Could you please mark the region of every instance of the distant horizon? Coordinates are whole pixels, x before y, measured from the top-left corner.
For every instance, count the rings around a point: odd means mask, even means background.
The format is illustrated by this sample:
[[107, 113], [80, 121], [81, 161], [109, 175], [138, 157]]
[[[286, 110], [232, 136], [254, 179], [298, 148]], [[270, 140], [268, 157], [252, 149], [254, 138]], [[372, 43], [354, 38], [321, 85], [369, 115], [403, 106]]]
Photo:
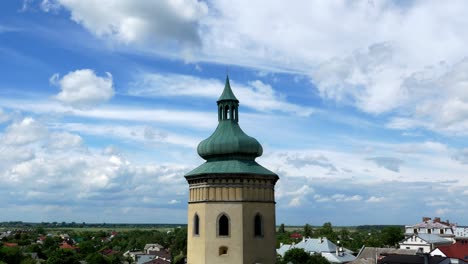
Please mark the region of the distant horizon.
[[225, 0], [140, 1], [124, 0], [24, 0], [0, 2], [0, 198], [0, 214], [5, 218], [43, 221], [76, 219], [87, 222], [187, 222], [188, 185], [184, 175], [205, 162], [197, 153], [198, 143], [209, 137], [217, 127], [217, 102], [228, 74], [233, 92], [239, 101], [239, 125], [245, 133], [257, 139], [264, 149], [257, 162], [281, 177], [275, 186], [276, 223], [326, 223], [356, 226], [362, 223], [403, 224], [417, 223], [424, 216], [436, 216], [460, 223], [468, 223], [468, 78], [468, 1], [306, 1], [282, 2], [238, 0], [235, 5]]

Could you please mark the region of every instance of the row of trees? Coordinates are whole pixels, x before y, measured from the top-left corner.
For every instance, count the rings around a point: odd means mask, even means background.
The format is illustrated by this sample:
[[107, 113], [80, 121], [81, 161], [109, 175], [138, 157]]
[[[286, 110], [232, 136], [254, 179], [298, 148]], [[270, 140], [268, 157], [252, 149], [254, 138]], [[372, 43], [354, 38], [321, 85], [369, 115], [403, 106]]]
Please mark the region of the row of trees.
[[[127, 260], [123, 258], [123, 253], [129, 250], [142, 250], [146, 244], [153, 243], [158, 243], [166, 248], [170, 248], [172, 256], [173, 262], [177, 264], [182, 263], [186, 254], [187, 236], [187, 232], [186, 228], [176, 228], [166, 232], [155, 230], [136, 230], [121, 232], [110, 241], [104, 239], [111, 234], [103, 231], [91, 232], [93, 231], [84, 231], [80, 232], [69, 230], [62, 231], [78, 242], [78, 250], [60, 249], [59, 246], [62, 240], [59, 236], [52, 236], [45, 239], [42, 244], [35, 243], [38, 237], [44, 234], [44, 228], [38, 228], [30, 232], [18, 233], [7, 238], [1, 239], [5, 242], [18, 244], [18, 247], [12, 247], [0, 246], [0, 263], [20, 263], [24, 264], [35, 263], [29, 253], [36, 253], [39, 258], [46, 260], [46, 264], [73, 264], [85, 259], [88, 264], [107, 264], [122, 263]], [[107, 256], [100, 253], [104, 250], [110, 250], [114, 253]]]
[[342, 246], [354, 251], [358, 251], [362, 246], [383, 247], [392, 247], [397, 246], [398, 242], [404, 239], [404, 228], [400, 226], [370, 226], [354, 228], [346, 228], [342, 227], [338, 228], [334, 228], [330, 222], [326, 222], [320, 228], [315, 228], [308, 224], [305, 225], [302, 230], [295, 230], [287, 231], [283, 223], [281, 224], [278, 230], [277, 237], [278, 247], [280, 243], [289, 244], [296, 241], [290, 237], [292, 233], [299, 233], [303, 236], [312, 238], [325, 237], [335, 243], [339, 241]]

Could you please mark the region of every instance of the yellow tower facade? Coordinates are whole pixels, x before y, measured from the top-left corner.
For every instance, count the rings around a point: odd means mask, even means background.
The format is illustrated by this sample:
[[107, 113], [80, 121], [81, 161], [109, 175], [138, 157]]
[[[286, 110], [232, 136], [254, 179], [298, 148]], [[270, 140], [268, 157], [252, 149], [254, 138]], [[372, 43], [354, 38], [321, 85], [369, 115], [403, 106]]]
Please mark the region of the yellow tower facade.
[[261, 156], [263, 149], [256, 139], [246, 135], [238, 125], [239, 118], [238, 111], [239, 102], [233, 93], [227, 77], [225, 87], [221, 96], [218, 100], [218, 126], [212, 135], [200, 143], [197, 149], [198, 153], [206, 162], [185, 175], [189, 185], [187, 264], [272, 264], [276, 262], [275, 213], [274, 187], [278, 178], [276, 174], [256, 163], [255, 158]]

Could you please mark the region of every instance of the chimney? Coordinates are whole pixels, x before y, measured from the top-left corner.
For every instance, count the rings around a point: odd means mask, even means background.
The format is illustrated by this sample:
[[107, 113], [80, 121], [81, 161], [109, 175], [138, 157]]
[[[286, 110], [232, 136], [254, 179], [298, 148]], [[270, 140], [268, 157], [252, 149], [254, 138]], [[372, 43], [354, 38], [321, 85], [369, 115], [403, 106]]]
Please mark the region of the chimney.
[[423, 217], [422, 220], [424, 222], [426, 222], [427, 221], [432, 219], [429, 217]]
[[440, 223], [441, 219], [440, 217], [435, 217], [434, 220], [434, 222], [436, 222]]

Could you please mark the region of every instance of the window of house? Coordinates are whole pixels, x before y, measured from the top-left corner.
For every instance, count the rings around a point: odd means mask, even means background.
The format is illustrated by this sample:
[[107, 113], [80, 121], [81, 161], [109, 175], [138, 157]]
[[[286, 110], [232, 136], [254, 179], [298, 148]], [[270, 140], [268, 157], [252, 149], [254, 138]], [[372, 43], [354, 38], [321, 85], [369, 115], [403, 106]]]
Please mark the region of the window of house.
[[218, 235], [221, 236], [229, 236], [229, 221], [228, 217], [224, 214], [220, 216], [218, 222]]
[[193, 226], [194, 230], [194, 235], [198, 235], [200, 234], [199, 230], [200, 232], [199, 227], [199, 218], [198, 214], [195, 214], [193, 224], [194, 228]]
[[260, 214], [256, 214], [254, 220], [254, 235], [257, 237], [262, 237], [263, 235], [263, 220], [261, 215]]
[[440, 229], [440, 234], [444, 234], [444, 230], [442, 229]]
[[427, 230], [428, 234], [431, 234], [431, 231], [433, 230], [429, 229]]

